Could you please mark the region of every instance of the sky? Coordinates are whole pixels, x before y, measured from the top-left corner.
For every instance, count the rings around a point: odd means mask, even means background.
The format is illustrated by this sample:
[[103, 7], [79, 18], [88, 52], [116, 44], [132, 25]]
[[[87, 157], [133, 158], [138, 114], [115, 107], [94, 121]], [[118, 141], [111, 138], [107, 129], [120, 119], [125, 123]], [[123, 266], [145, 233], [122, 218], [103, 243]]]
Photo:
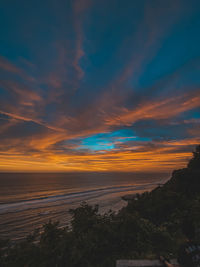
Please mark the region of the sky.
[[186, 166], [196, 145], [200, 143], [200, 6], [199, 0], [79, 0], [1, 0], [0, 22], [2, 26], [0, 32], [0, 172], [29, 171], [103, 171], [168, 172]]

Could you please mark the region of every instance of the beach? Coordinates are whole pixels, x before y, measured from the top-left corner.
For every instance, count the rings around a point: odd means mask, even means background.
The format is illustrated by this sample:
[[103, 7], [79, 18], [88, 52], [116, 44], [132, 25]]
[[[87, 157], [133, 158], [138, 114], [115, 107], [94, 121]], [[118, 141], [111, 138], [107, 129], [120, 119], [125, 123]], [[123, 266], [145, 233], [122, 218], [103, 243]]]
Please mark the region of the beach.
[[71, 216], [68, 209], [73, 209], [78, 207], [83, 202], [93, 205], [98, 204], [100, 213], [108, 212], [111, 209], [116, 212], [128, 203], [121, 198], [125, 195], [130, 195], [151, 190], [156, 187], [161, 180], [160, 176], [156, 175], [152, 178], [147, 179], [144, 174], [139, 175], [128, 173], [85, 173], [35, 174], [21, 174], [0, 174], [0, 183], [4, 185], [4, 189], [1, 185], [0, 212], [1, 219], [0, 226], [0, 234], [1, 238], [9, 238], [13, 240], [18, 240], [23, 238], [30, 233], [36, 228], [41, 228], [43, 224], [51, 220], [60, 222], [60, 226], [65, 226], [70, 224]]

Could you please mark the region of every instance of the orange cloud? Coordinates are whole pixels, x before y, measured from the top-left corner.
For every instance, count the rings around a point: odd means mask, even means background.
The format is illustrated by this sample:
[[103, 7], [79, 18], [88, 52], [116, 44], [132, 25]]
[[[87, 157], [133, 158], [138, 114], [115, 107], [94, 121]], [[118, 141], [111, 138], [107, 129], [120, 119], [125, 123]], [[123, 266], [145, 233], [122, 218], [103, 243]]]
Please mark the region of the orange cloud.
[[175, 116], [181, 113], [195, 108], [200, 107], [200, 94], [198, 90], [196, 93], [190, 93], [173, 97], [166, 99], [157, 99], [151, 102], [148, 101], [138, 105], [138, 107], [129, 110], [125, 108], [121, 109], [121, 114], [117, 114], [110, 118], [106, 118], [106, 124], [111, 125], [131, 125], [135, 122], [139, 120], [146, 119], [167, 119]]
[[[190, 156], [191, 149], [199, 143], [199, 119], [192, 119], [188, 112], [184, 120], [181, 114], [200, 107], [200, 93], [198, 88], [192, 88], [198, 83], [199, 59], [197, 55], [189, 59], [189, 53], [168, 70], [168, 66], [159, 70], [161, 47], [172, 29], [178, 28], [179, 19], [186, 14], [183, 8], [184, 4], [179, 0], [170, 1], [166, 6], [161, 3], [154, 6], [146, 0], [145, 4], [131, 5], [129, 15], [129, 5], [121, 11], [119, 5], [114, 6], [106, 1], [93, 4], [93, 0], [75, 0], [68, 3], [54, 1], [48, 5], [46, 12], [50, 7], [50, 12], [48, 16], [39, 18], [36, 24], [27, 20], [26, 30], [20, 30], [15, 36], [21, 36], [22, 47], [26, 46], [27, 56], [30, 62], [17, 56], [13, 58], [15, 64], [0, 56], [0, 70], [2, 74], [0, 93], [0, 170], [5, 171], [74, 171], [168, 171], [174, 168], [183, 167]], [[103, 133], [115, 132], [128, 129], [134, 130], [132, 134], [137, 138], [129, 139], [125, 136], [109, 139], [105, 142], [112, 150], [93, 151], [81, 144], [84, 138]], [[48, 33], [43, 36], [37, 31], [37, 25]], [[146, 74], [150, 65], [157, 67], [151, 72]], [[48, 21], [48, 30], [46, 23], [49, 16], [53, 15], [52, 23]], [[94, 23], [94, 27], [87, 27], [89, 19]], [[84, 70], [82, 64], [87, 57], [88, 62]], [[191, 88], [181, 86], [185, 84], [191, 84]], [[28, 37], [31, 31], [34, 42]], [[106, 16], [100, 22], [98, 16]], [[93, 34], [96, 25], [97, 33]], [[132, 19], [133, 12], [137, 15]], [[127, 12], [127, 21], [124, 12]], [[86, 36], [91, 40], [85, 40]], [[167, 52], [171, 55], [171, 49]], [[87, 70], [87, 75], [83, 78]]]
[[117, 147], [110, 151], [101, 151], [96, 153], [92, 153], [88, 151], [70, 151], [66, 145], [59, 148], [58, 143], [72, 139], [88, 136], [103, 132], [109, 131], [110, 127], [118, 125], [131, 125], [135, 122], [144, 119], [165, 119], [173, 117], [183, 112], [199, 106], [200, 100], [199, 92], [194, 92], [162, 100], [158, 99], [151, 102], [144, 102], [131, 110], [124, 109], [120, 110], [119, 114], [115, 114], [109, 117], [106, 112], [103, 117], [99, 122], [94, 124], [93, 117], [93, 113], [89, 109], [75, 118], [71, 118], [63, 115], [51, 125], [39, 119], [2, 111], [0, 113], [9, 117], [8, 123], [1, 128], [1, 133], [6, 131], [11, 127], [16, 126], [18, 121], [26, 122], [33, 122], [44, 127], [42, 131], [26, 137], [25, 139], [13, 136], [12, 139], [8, 138], [4, 140], [0, 147], [0, 170], [5, 171], [12, 170], [31, 171], [35, 170], [40, 171], [132, 171], [169, 171], [175, 168], [184, 166], [191, 155], [191, 152], [186, 152], [188, 147], [195, 146], [200, 142], [199, 138], [188, 138], [183, 140], [161, 141], [152, 142], [150, 146], [144, 142], [133, 142], [118, 148]]
[[[13, 170], [26, 171], [101, 171], [124, 171], [157, 172], [170, 172], [175, 168], [184, 167], [191, 156], [191, 152], [185, 152], [185, 147], [193, 145], [193, 146], [197, 145], [200, 141], [199, 139], [189, 139], [187, 140], [183, 140], [171, 142], [165, 142], [160, 145], [162, 146], [156, 146], [152, 149], [148, 149], [144, 144], [144, 150], [136, 146], [134, 149], [114, 151], [101, 151], [98, 153], [90, 153], [86, 152], [82, 154], [78, 152], [73, 154], [68, 152], [66, 153], [60, 151], [59, 153], [54, 150], [49, 149], [45, 150], [46, 146], [42, 145], [45, 140], [41, 140], [41, 147], [39, 143], [37, 147], [43, 150], [24, 155], [14, 150], [7, 152], [0, 152], [0, 170], [3, 171]], [[47, 144], [57, 140], [53, 140], [49, 137], [46, 141]], [[31, 144], [35, 146], [35, 143]]]

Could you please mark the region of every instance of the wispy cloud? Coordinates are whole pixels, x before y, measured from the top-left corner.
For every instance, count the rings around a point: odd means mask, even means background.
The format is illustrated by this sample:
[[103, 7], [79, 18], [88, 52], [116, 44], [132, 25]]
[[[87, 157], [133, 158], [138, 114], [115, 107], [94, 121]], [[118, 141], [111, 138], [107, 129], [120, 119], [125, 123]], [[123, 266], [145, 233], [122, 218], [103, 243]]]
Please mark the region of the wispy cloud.
[[[27, 27], [21, 28], [16, 19], [16, 26], [10, 22], [10, 14], [7, 14], [9, 29], [13, 35], [18, 34], [20, 41], [14, 38], [12, 46], [0, 47], [0, 52], [5, 56], [0, 58], [0, 170], [10, 170], [99, 171], [150, 171], [159, 170], [168, 171], [178, 166], [183, 167], [191, 155], [190, 151], [199, 143], [200, 95], [199, 64], [200, 60], [199, 41], [195, 32], [191, 33], [199, 24], [199, 19], [193, 9], [180, 1], [159, 2], [156, 6], [146, 1], [131, 1], [121, 8], [116, 1], [75, 0], [66, 2], [53, 1], [47, 5], [42, 3], [38, 11], [38, 29], [22, 8], [20, 16]], [[191, 30], [189, 18], [194, 19]], [[8, 35], [4, 35], [5, 40], [9, 43]], [[30, 38], [30, 29], [35, 30]]]
[[80, 65], [80, 61], [81, 59], [85, 54], [83, 46], [84, 38], [84, 33], [83, 24], [84, 26], [83, 20], [84, 14], [92, 4], [91, 0], [76, 0], [78, 1], [73, 1], [73, 13], [74, 15], [73, 22], [76, 35], [76, 39], [75, 46], [76, 47], [74, 60], [73, 61], [73, 65], [78, 75], [78, 79], [81, 79], [84, 75], [84, 71]]
[[111, 125], [125, 125], [129, 126], [139, 120], [146, 119], [167, 119], [175, 116], [181, 113], [195, 108], [200, 107], [200, 95], [199, 90], [196, 92], [190, 93], [173, 97], [174, 98], [157, 99], [151, 102], [145, 101], [137, 106], [137, 107], [129, 110], [125, 108], [122, 109], [121, 114], [116, 114], [115, 116], [106, 119], [106, 124]]

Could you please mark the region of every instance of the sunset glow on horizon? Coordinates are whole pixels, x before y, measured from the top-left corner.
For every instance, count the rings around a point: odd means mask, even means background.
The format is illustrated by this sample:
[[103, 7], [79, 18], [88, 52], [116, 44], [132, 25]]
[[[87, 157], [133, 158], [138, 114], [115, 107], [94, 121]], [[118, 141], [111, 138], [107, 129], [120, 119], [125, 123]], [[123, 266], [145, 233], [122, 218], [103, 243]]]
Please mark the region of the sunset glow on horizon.
[[166, 2], [160, 1], [120, 1], [116, 0], [104, 1], [81, 0], [67, 1], [58, 0], [30, 1], [21, 0], [14, 3], [5, 0], [2, 5], [0, 20], [3, 27], [1, 31], [0, 58], [0, 172], [69, 172], [78, 171], [149, 172], [167, 172], [184, 167], [192, 156], [191, 152], [200, 142], [200, 16], [200, 2], [195, 0], [189, 1], [170, 0]]

